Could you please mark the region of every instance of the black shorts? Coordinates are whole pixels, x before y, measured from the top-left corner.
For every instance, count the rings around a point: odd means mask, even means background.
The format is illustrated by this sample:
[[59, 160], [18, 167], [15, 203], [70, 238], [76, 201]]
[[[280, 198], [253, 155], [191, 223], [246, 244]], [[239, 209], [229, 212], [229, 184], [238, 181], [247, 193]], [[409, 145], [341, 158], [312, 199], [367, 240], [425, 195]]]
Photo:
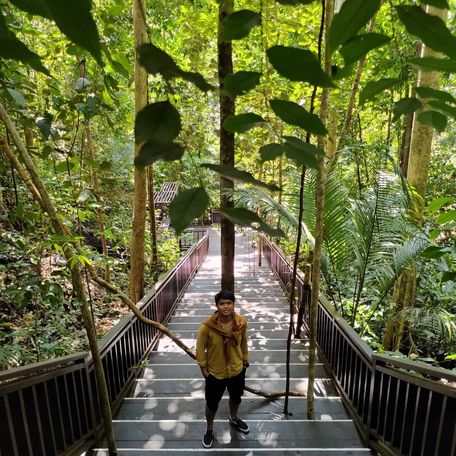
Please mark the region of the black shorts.
[[246, 369], [244, 368], [240, 373], [233, 377], [222, 379], [218, 379], [209, 374], [205, 382], [205, 394], [206, 404], [209, 409], [214, 412], [218, 410], [218, 405], [226, 389], [228, 390], [229, 396], [231, 401], [236, 404], [241, 404], [241, 396], [243, 395], [245, 384], [245, 377]]

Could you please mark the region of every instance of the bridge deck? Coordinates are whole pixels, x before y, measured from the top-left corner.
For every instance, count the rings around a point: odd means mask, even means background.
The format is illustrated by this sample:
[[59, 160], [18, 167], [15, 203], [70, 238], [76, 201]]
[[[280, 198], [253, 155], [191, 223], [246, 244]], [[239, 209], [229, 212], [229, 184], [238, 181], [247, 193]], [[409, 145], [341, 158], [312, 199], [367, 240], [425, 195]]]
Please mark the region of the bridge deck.
[[[187, 455], [195, 451], [210, 455], [251, 456], [350, 455], [365, 456], [374, 454], [360, 442], [359, 436], [322, 364], [317, 365], [315, 412], [316, 421], [306, 420], [306, 398], [290, 398], [289, 406], [290, 416], [283, 416], [283, 399], [269, 400], [246, 392], [239, 414], [249, 424], [250, 433], [245, 435], [233, 430], [227, 421], [228, 411], [227, 398], [222, 400], [215, 422], [215, 441], [212, 449], [207, 450], [202, 447], [201, 440], [205, 431], [204, 410], [204, 383], [198, 365], [164, 336], [150, 358], [150, 364], [144, 367], [142, 377], [136, 381], [130, 396], [125, 399], [114, 425], [120, 455], [150, 455], [159, 456], [175, 454]], [[247, 372], [247, 385], [253, 388], [272, 392], [285, 390], [285, 370], [288, 304], [280, 286], [264, 259], [259, 268], [257, 253], [245, 235], [237, 235], [235, 274], [236, 309], [249, 320], [249, 346], [251, 357], [251, 365]], [[214, 311], [213, 295], [220, 289], [220, 252], [218, 235], [211, 233], [209, 253], [178, 306], [169, 324], [170, 329], [194, 349], [197, 329], [202, 320]], [[292, 342], [291, 367], [291, 387], [292, 391], [307, 392], [307, 340]], [[89, 454], [108, 455], [105, 449], [96, 449]]]

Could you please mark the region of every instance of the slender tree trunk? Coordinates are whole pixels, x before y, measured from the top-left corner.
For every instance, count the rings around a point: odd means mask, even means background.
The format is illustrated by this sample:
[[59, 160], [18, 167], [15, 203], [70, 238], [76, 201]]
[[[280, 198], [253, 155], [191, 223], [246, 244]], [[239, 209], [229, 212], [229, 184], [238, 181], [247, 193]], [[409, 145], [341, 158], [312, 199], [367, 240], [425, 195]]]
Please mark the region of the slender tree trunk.
[[[94, 193], [98, 203], [99, 203], [99, 207], [97, 207], [97, 212], [98, 224], [102, 246], [102, 251], [103, 255], [107, 260], [108, 256], [108, 249], [107, 242], [105, 234], [103, 211], [100, 205], [102, 201], [100, 187], [96, 170], [93, 167], [91, 171], [92, 184], [94, 189]], [[92, 161], [95, 161], [96, 155], [90, 128], [88, 125], [86, 128], [87, 147], [89, 156]], [[106, 281], [110, 283], [110, 269], [108, 263], [105, 266], [105, 272], [104, 276]]]
[[[135, 167], [134, 172], [134, 195], [132, 229], [132, 237], [130, 247], [130, 274], [129, 278], [130, 296], [133, 302], [138, 302], [144, 294], [145, 247], [145, 234], [146, 200], [147, 196], [146, 187], [146, 168]], [[145, 0], [133, 0], [133, 14], [134, 36], [135, 48], [147, 42], [147, 34], [146, 17]], [[139, 57], [136, 52], [135, 65], [135, 114], [145, 107], [148, 101], [147, 86], [148, 79], [146, 70], [139, 63]], [[139, 154], [141, 144], [135, 144], [135, 156]]]
[[[79, 264], [76, 263], [71, 269], [71, 273], [73, 289], [74, 294], [81, 307], [81, 311], [89, 343], [90, 350], [92, 355], [100, 401], [101, 412], [110, 454], [117, 454], [116, 446], [112, 422], [112, 417], [108, 392], [98, 345], [98, 339], [94, 325], [86, 296]], [[64, 236], [68, 234], [67, 230], [62, 223], [55, 207], [37, 171], [34, 163], [26, 148], [20, 139], [17, 130], [2, 104], [0, 104], [0, 119], [5, 125], [24, 163], [33, 184], [39, 193], [44, 211], [48, 214], [53, 228], [56, 233]], [[64, 248], [64, 253], [68, 264], [75, 254], [73, 247], [68, 242]]]
[[154, 265], [158, 262], [157, 239], [157, 228], [155, 211], [154, 192], [154, 172], [152, 166], [148, 166], [147, 170], [148, 174], [148, 198], [149, 218], [151, 239], [152, 253], [151, 260], [151, 264]]
[[[234, 224], [221, 214], [221, 279], [222, 289], [234, 291], [234, 265], [235, 243], [235, 235]], [[233, 12], [234, 0], [222, 0], [219, 6], [218, 27], [219, 31], [218, 36], [218, 73], [220, 89], [223, 89], [224, 80], [228, 74], [233, 74], [232, 49], [232, 42], [223, 42], [220, 37], [221, 28], [221, 24], [224, 18]], [[234, 165], [235, 143], [234, 134], [224, 129], [222, 125], [227, 117], [234, 114], [235, 110], [235, 103], [231, 98], [225, 95], [220, 91], [220, 164], [235, 166]], [[228, 196], [223, 194], [224, 190], [235, 188], [233, 182], [221, 176], [220, 181], [220, 204], [221, 208], [229, 208], [234, 206], [232, 199]]]
[[[422, 223], [432, 147], [433, 131], [431, 127], [421, 124], [416, 117], [424, 109], [420, 108], [414, 117], [409, 158], [407, 170], [407, 178], [409, 182], [416, 190], [420, 197], [417, 203], [416, 220], [418, 224]], [[401, 275], [396, 286], [396, 300], [395, 307], [388, 319], [383, 340], [385, 350], [400, 350], [403, 339], [404, 326], [398, 323], [398, 314], [402, 309], [415, 306], [416, 274], [416, 266], [412, 265]], [[419, 69], [417, 85], [435, 89], [439, 89], [440, 73], [435, 71], [426, 71]], [[426, 9], [429, 14], [439, 17], [445, 21], [447, 17], [447, 10], [427, 6]], [[422, 45], [421, 57], [439, 57], [442, 55], [423, 45]]]
[[[318, 164], [316, 186], [316, 219], [315, 242], [312, 272], [312, 280], [311, 301], [309, 323], [309, 359], [308, 378], [307, 401], [307, 418], [314, 420], [314, 392], [317, 338], [317, 314], [320, 286], [320, 261], [321, 257], [324, 233], [324, 211], [325, 189], [325, 168], [324, 157], [318, 156], [317, 160]], [[328, 31], [332, 20], [334, 8], [334, 4], [333, 0], [322, 0], [322, 4], [325, 9], [325, 49], [324, 68], [326, 73], [330, 74], [331, 68], [331, 56], [327, 50], [327, 43]], [[328, 117], [329, 95], [329, 88], [324, 88], [322, 92], [320, 110], [320, 118], [325, 125]], [[326, 149], [326, 142], [324, 136], [318, 136], [317, 141], [318, 147], [324, 150]]]

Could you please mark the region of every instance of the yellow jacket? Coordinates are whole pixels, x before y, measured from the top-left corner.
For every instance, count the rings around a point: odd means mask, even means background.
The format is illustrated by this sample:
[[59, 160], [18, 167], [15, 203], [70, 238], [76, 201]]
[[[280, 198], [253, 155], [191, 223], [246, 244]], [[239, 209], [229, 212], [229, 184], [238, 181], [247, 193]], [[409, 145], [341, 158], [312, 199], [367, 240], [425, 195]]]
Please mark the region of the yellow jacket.
[[196, 348], [196, 358], [197, 362], [200, 367], [207, 367], [210, 374], [219, 379], [232, 377], [240, 373], [243, 368], [243, 364], [249, 362], [249, 358], [247, 342], [247, 322], [244, 318], [237, 314], [234, 315], [234, 322], [231, 331], [226, 332], [218, 322], [218, 311], [201, 324], [198, 332]]

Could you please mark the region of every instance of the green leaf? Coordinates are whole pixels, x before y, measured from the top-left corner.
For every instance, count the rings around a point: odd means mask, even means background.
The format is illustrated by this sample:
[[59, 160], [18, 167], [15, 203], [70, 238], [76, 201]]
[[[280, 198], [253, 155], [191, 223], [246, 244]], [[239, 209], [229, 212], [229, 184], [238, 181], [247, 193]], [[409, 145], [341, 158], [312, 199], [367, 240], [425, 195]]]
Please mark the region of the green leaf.
[[25, 44], [16, 38], [13, 33], [5, 35], [0, 35], [0, 58], [11, 59], [16, 60], [29, 65], [34, 69], [47, 75], [49, 75], [49, 71], [44, 67], [39, 56], [28, 48]]
[[284, 151], [284, 148], [282, 144], [272, 143], [260, 147], [259, 151], [262, 163], [263, 162], [273, 160], [278, 157], [281, 156]]
[[229, 132], [238, 133], [242, 133], [247, 131], [250, 129], [261, 126], [265, 123], [264, 119], [260, 116], [256, 114], [252, 113], [243, 113], [245, 114], [234, 115], [228, 116], [223, 123], [223, 128]]
[[51, 14], [53, 19], [60, 30], [74, 43], [89, 51], [98, 63], [102, 65], [100, 40], [96, 24], [91, 14], [91, 0], [42, 0]]
[[135, 124], [135, 140], [137, 144], [148, 141], [167, 143], [172, 142], [178, 135], [181, 129], [181, 122], [179, 113], [169, 101], [152, 103], [148, 105], [137, 114]]
[[400, 19], [409, 33], [418, 37], [422, 40], [425, 45], [435, 50], [443, 53], [452, 58], [456, 58], [456, 37], [454, 37], [446, 26], [443, 20], [436, 16], [427, 14], [420, 6], [400, 5], [395, 7]]
[[239, 10], [227, 16], [222, 22], [220, 38], [223, 41], [239, 40], [247, 36], [252, 28], [261, 24], [261, 15], [250, 10]]
[[433, 200], [427, 207], [427, 211], [432, 212], [430, 213], [435, 212], [439, 210], [444, 206], [450, 202], [456, 202], [456, 197], [441, 197], [443, 198], [438, 198]]
[[293, 161], [299, 166], [305, 166], [310, 168], [317, 169], [318, 166], [316, 158], [317, 155], [324, 155], [324, 152], [320, 149], [295, 137], [287, 136], [283, 136], [286, 142], [283, 146], [287, 157]]
[[413, 65], [420, 67], [426, 70], [431, 71], [435, 70], [440, 71], [451, 73], [456, 73], [456, 60], [452, 59], [445, 59], [430, 57], [424, 57], [420, 58], [412, 58], [408, 61]]
[[209, 202], [209, 198], [204, 188], [191, 188], [191, 189], [181, 192], [174, 198], [169, 207], [169, 212], [171, 223], [175, 230], [177, 235], [179, 235], [189, 226], [193, 220], [200, 217], [208, 207]]
[[301, 4], [306, 5], [310, 4], [316, 1], [317, 0], [278, 0], [276, 1], [280, 4], [287, 5], [297, 5]]
[[281, 237], [284, 235], [281, 229], [273, 229], [268, 225], [255, 213], [244, 208], [220, 208], [220, 212], [226, 217], [233, 223], [242, 226], [251, 227], [256, 230], [264, 232], [271, 236]]
[[44, 0], [8, 0], [18, 8], [33, 15], [38, 15], [50, 19], [52, 18], [49, 8]]
[[434, 6], [441, 9], [449, 9], [449, 5], [447, 1], [448, 0], [419, 0], [419, 2], [425, 4], [429, 5]]
[[343, 4], [340, 10], [334, 17], [329, 31], [328, 42], [330, 52], [333, 53], [340, 45], [345, 43], [352, 37], [357, 34], [360, 29], [372, 18], [380, 6], [382, 0], [346, 0]]
[[164, 143], [153, 141], [148, 141], [142, 145], [139, 153], [134, 160], [134, 165], [137, 167], [142, 168], [160, 160], [167, 161], [174, 161], [182, 158], [184, 151], [183, 147], [179, 144], [173, 142], [171, 143]]
[[389, 37], [385, 35], [377, 33], [366, 33], [354, 37], [344, 44], [339, 51], [344, 59], [345, 65], [349, 65], [359, 60], [372, 49], [379, 47], [390, 41]]
[[283, 100], [275, 99], [270, 101], [270, 105], [275, 114], [285, 122], [291, 125], [299, 126], [308, 132], [319, 135], [326, 135], [328, 131], [317, 115], [308, 112], [307, 110], [296, 103]]
[[446, 103], [439, 100], [430, 100], [428, 103], [429, 106], [438, 110], [454, 118], [456, 118], [456, 107], [449, 105]]
[[53, 118], [52, 115], [46, 112], [42, 117], [38, 117], [35, 122], [38, 128], [42, 134], [45, 140], [46, 139], [47, 140], [51, 134], [52, 128], [51, 126]]
[[444, 247], [434, 246], [430, 246], [425, 249], [425, 250], [421, 252], [420, 256], [424, 257], [425, 258], [433, 258], [435, 259], [440, 258], [451, 251], [451, 249]]
[[213, 88], [215, 87], [208, 83], [200, 73], [195, 72], [181, 71], [180, 73], [180, 77], [185, 80], [192, 83], [199, 89], [202, 91], [206, 92], [215, 89]]
[[366, 101], [373, 100], [375, 96], [383, 91], [392, 87], [401, 81], [396, 78], [383, 78], [376, 81], [371, 81], [368, 83], [366, 85], [360, 93], [359, 100], [360, 104], [364, 104]]
[[268, 59], [278, 73], [284, 77], [292, 81], [297, 81], [306, 82], [321, 87], [337, 87], [331, 79], [331, 77], [322, 70], [317, 57], [310, 51], [305, 49], [279, 45], [271, 47], [267, 51]]
[[258, 85], [261, 77], [261, 73], [255, 72], [244, 71], [240, 71], [233, 74], [228, 74], [225, 79], [223, 85], [223, 91], [227, 93], [229, 97], [233, 99], [238, 96], [243, 95]]
[[394, 104], [393, 111], [394, 115], [393, 118], [393, 122], [397, 120], [401, 115], [408, 114], [413, 112], [420, 108], [422, 104], [419, 100], [413, 97], [406, 97], [401, 99]]
[[257, 186], [265, 188], [272, 191], [278, 191], [281, 189], [275, 185], [265, 183], [256, 179], [249, 173], [245, 171], [240, 170], [230, 165], [201, 164], [201, 166], [216, 172], [226, 178], [230, 180], [237, 180]]
[[[456, 281], [456, 272], [450, 271], [446, 271], [442, 276], [442, 282], [452, 281]], [[445, 359], [449, 358], [450, 359], [456, 359], [456, 355], [449, 355], [452, 357], [446, 357]]]
[[430, 126], [440, 132], [444, 131], [446, 127], [448, 121], [446, 116], [436, 111], [427, 111], [418, 113], [417, 120], [424, 125]]
[[75, 166], [73, 162], [64, 160], [58, 163], [55, 167], [55, 172], [60, 173], [67, 173], [67, 172], [72, 170], [74, 167]]
[[451, 221], [456, 220], [456, 210], [450, 210], [448, 211], [443, 213], [438, 216], [436, 220], [436, 223], [442, 224], [447, 223]]
[[11, 98], [12, 98], [19, 106], [24, 107], [26, 106], [26, 102], [24, 96], [19, 92], [13, 89], [9, 88], [6, 89]]
[[416, 87], [416, 93], [422, 98], [430, 98], [437, 99], [444, 102], [452, 103], [456, 103], [456, 99], [452, 95], [447, 92], [427, 87], [422, 86], [420, 87]]

